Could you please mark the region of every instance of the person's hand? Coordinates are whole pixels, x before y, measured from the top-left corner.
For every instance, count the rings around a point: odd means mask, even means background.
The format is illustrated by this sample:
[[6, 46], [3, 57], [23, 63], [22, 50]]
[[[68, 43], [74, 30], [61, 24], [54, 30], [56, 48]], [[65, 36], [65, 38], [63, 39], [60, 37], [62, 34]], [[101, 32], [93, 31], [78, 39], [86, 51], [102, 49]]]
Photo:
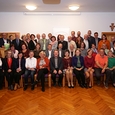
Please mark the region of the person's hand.
[[8, 68], [8, 72], [11, 72], [13, 70], [9, 69]]
[[101, 73], [104, 73], [105, 72], [105, 68], [103, 69], [102, 69]]
[[55, 70], [52, 72], [55, 74], [57, 74], [57, 71]]
[[61, 74], [63, 72], [60, 70], [59, 69], [58, 74]]
[[36, 69], [32, 68], [30, 70], [34, 71]]

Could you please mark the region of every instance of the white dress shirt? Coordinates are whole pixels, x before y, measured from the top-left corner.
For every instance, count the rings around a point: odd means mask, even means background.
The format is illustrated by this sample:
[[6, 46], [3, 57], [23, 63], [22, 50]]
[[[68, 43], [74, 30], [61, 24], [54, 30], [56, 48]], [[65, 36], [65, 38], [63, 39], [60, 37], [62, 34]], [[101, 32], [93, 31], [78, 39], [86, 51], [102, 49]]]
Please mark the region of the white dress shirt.
[[51, 52], [53, 51], [49, 50], [48, 49], [49, 54], [48, 59], [52, 58], [51, 57]]
[[28, 67], [31, 68], [36, 68], [37, 62], [36, 58], [32, 57], [31, 59], [30, 57], [26, 59], [25, 67], [28, 68]]
[[85, 40], [84, 38], [84, 42], [86, 46], [85, 49], [89, 49], [89, 44], [88, 40]]

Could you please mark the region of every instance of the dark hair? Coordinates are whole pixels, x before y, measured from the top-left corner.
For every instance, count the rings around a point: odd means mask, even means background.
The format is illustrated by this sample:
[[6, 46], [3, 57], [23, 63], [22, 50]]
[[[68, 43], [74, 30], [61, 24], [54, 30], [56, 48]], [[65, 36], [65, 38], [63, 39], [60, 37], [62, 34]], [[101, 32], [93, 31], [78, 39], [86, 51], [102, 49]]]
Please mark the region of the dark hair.
[[33, 33], [32, 35], [31, 33], [30, 37], [30, 39], [33, 35], [35, 39], [35, 35]]
[[24, 46], [25, 44], [26, 49], [28, 49], [27, 45], [24, 43], [21, 45], [21, 49], [23, 44]]
[[15, 48], [14, 44], [12, 44], [11, 43], [10, 48], [13, 47]]
[[93, 33], [96, 34], [98, 34], [98, 32]]
[[71, 52], [67, 49], [66, 51], [65, 49], [64, 55], [67, 51], [69, 53]]
[[9, 35], [9, 39], [10, 38], [14, 35]]
[[36, 43], [36, 47], [38, 44], [40, 47], [41, 50], [41, 46], [40, 43]]
[[[82, 42], [81, 41], [81, 46], [82, 45], [82, 43], [84, 44], [84, 49], [86, 46], [84, 42]], [[80, 45], [80, 49], [81, 47]]]
[[103, 35], [107, 41], [107, 38], [105, 34], [103, 34], [102, 37], [103, 40]]
[[113, 43], [114, 46], [115, 42], [115, 40]]
[[56, 37], [54, 36], [52, 36], [51, 39], [52, 42], [52, 38], [55, 38], [56, 41]]

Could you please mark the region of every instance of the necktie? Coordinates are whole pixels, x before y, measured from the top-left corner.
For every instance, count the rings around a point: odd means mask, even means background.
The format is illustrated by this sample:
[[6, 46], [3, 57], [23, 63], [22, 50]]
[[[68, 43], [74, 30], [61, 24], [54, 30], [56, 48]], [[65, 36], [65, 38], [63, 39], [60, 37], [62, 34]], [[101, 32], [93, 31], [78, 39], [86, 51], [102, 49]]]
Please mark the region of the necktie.
[[18, 46], [19, 44], [19, 39], [16, 39], [16, 42]]

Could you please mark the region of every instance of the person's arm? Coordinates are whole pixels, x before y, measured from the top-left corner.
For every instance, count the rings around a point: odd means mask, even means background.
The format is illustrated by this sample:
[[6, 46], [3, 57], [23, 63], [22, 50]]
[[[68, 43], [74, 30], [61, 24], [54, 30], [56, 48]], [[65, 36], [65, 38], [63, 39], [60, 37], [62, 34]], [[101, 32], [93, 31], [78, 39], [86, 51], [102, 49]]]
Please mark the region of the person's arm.
[[50, 67], [51, 71], [54, 71], [55, 69], [53, 62], [53, 58], [50, 58]]
[[46, 64], [42, 65], [43, 68], [45, 68], [49, 67], [49, 59], [47, 58], [43, 59], [45, 60]]
[[88, 68], [87, 61], [87, 57], [85, 57], [84, 60], [84, 64], [86, 68]]

